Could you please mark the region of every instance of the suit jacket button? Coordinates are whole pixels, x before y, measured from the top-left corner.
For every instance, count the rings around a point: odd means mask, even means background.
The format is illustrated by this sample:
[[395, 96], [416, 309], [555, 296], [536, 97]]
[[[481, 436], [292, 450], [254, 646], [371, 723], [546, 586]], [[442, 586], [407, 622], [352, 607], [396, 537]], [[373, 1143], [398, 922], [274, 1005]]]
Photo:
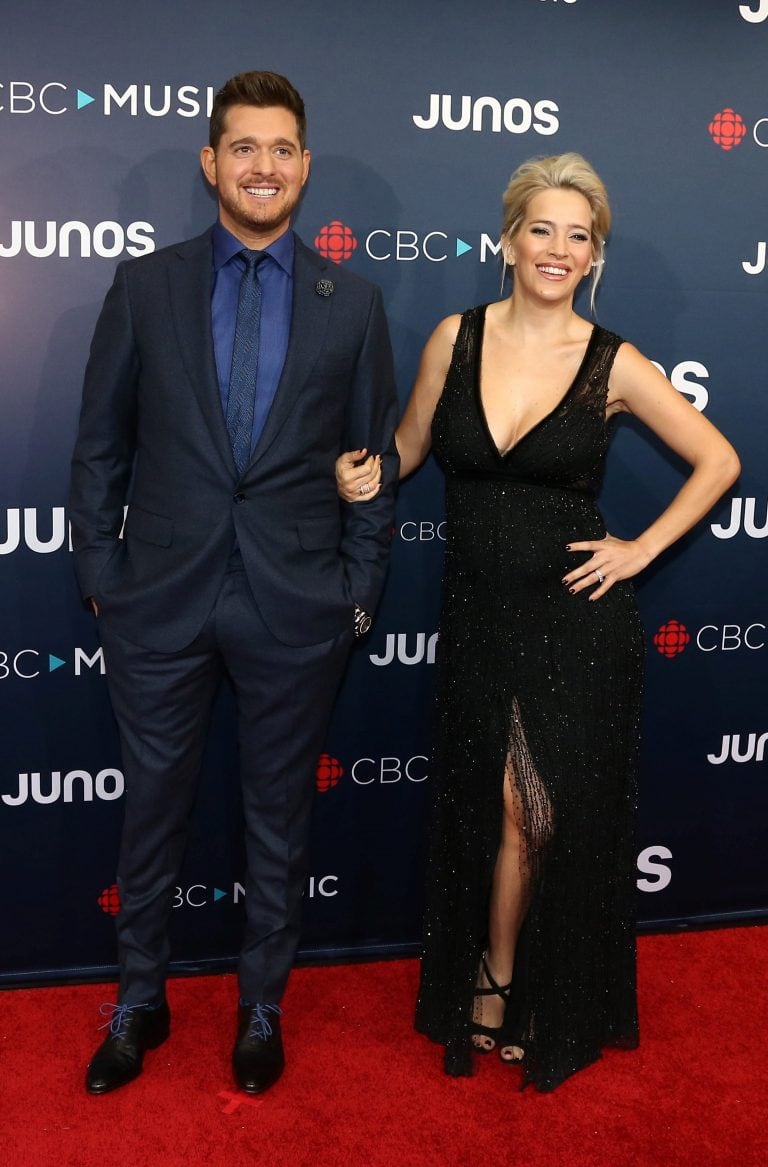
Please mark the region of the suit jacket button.
[[239, 492], [234, 495], [234, 501], [239, 504], [246, 501], [246, 496], [243, 492]]

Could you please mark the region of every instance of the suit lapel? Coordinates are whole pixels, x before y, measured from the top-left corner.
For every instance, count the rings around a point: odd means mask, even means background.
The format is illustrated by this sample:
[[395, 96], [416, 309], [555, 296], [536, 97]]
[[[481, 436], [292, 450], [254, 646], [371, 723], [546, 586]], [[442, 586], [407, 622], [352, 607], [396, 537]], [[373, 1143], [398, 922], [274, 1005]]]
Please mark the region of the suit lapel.
[[171, 253], [169, 268], [169, 286], [174, 324], [183, 362], [206, 421], [213, 441], [234, 477], [236, 472], [228, 433], [221, 404], [213, 345], [211, 318], [211, 300], [213, 277], [211, 230], [201, 236], [182, 244]]
[[330, 297], [320, 295], [316, 290], [317, 283], [327, 267], [327, 261], [309, 249], [296, 237], [295, 248], [291, 330], [286, 360], [272, 405], [252, 458], [252, 464], [265, 454], [287, 419], [323, 347], [330, 311]]

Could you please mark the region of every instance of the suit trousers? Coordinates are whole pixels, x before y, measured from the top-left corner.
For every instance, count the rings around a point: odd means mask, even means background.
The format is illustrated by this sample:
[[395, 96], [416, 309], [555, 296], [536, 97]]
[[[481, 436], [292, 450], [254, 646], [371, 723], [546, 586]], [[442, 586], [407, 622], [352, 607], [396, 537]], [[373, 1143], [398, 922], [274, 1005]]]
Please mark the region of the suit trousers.
[[120, 1001], [128, 1005], [161, 1001], [170, 954], [168, 928], [174, 892], [180, 873], [213, 699], [225, 672], [230, 677], [236, 694], [241, 784], [246, 834], [246, 923], [238, 970], [240, 995], [247, 1002], [277, 1003], [282, 996], [299, 939], [301, 894], [306, 876], [307, 842], [317, 760], [353, 638], [352, 612], [349, 632], [308, 648], [287, 646], [274, 639], [261, 617], [241, 565], [228, 570], [216, 603], [200, 634], [187, 648], [167, 655], [137, 646], [111, 631], [108, 612], [98, 618], [111, 700], [120, 731], [125, 779], [125, 812], [117, 879], [122, 905], [116, 920], [120, 970]]

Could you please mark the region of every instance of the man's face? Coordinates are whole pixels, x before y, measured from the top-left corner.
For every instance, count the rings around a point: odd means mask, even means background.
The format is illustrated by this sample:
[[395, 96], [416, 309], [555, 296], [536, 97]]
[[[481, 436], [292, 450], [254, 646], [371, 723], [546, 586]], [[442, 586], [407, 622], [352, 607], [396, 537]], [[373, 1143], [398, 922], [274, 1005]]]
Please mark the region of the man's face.
[[215, 150], [208, 146], [201, 151], [201, 163], [206, 178], [217, 190], [221, 224], [250, 248], [264, 248], [285, 232], [309, 173], [310, 154], [300, 146], [295, 115], [288, 109], [276, 106], [263, 108], [246, 105], [235, 105], [227, 112], [224, 131]]

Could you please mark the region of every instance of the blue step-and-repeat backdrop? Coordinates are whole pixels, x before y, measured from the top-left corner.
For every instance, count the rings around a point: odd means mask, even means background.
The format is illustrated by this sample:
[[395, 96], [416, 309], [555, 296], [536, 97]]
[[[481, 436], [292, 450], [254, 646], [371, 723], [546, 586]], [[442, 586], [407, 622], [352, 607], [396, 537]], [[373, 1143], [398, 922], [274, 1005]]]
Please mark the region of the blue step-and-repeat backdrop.
[[[0, 917], [4, 923], [0, 983], [15, 984], [64, 976], [109, 977], [114, 970], [115, 865], [124, 783], [95, 624], [79, 602], [73, 576], [65, 501], [82, 375], [92, 329], [117, 261], [201, 232], [216, 212], [197, 165], [212, 95], [229, 75], [252, 67], [285, 72], [303, 93], [309, 112], [313, 171], [296, 227], [307, 243], [383, 287], [404, 403], [424, 341], [442, 316], [499, 296], [500, 195], [512, 170], [527, 157], [576, 149], [590, 159], [606, 181], [616, 215], [597, 312], [600, 322], [635, 342], [738, 447], [743, 476], [715, 512], [639, 581], [638, 596], [647, 633], [648, 669], [637, 849], [639, 925], [661, 928], [763, 918], [768, 914], [766, 744], [768, 471], [766, 467], [768, 230], [768, 0], [624, 0], [425, 0], [208, 3], [197, 0], [80, 0], [76, 6], [29, 0], [5, 20], [0, 55], [0, 603]], [[311, 876], [307, 884], [302, 954], [317, 957], [415, 952], [418, 944], [425, 824], [430, 784], [430, 714], [444, 527], [440, 473], [430, 461], [400, 492], [387, 590], [371, 637], [356, 648], [318, 770]], [[224, 968], [237, 949], [242, 913], [240, 818], [231, 694], [224, 690], [217, 707], [173, 923], [175, 968]], [[622, 536], [635, 534], [661, 510], [682, 481], [683, 467], [640, 428], [623, 421], [613, 440], [602, 498], [610, 529]]]

